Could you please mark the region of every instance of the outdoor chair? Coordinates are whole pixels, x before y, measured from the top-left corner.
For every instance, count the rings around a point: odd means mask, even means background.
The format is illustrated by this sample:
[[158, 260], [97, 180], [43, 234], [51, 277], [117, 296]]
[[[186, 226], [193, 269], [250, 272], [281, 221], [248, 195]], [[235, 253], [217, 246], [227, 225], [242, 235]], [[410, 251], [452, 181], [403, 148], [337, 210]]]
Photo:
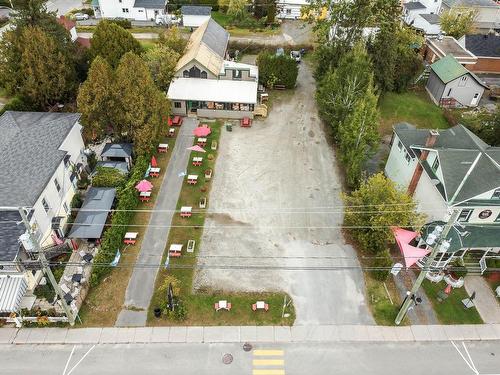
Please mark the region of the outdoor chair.
[[255, 311], [257, 310], [257, 305], [256, 304], [252, 304], [252, 310]]
[[266, 311], [270, 310], [269, 309], [269, 306], [266, 302], [264, 309]]
[[227, 309], [228, 311], [231, 310], [232, 305], [231, 304], [229, 301], [227, 304]]
[[219, 303], [215, 303], [214, 306], [214, 307], [216, 311], [219, 310]]

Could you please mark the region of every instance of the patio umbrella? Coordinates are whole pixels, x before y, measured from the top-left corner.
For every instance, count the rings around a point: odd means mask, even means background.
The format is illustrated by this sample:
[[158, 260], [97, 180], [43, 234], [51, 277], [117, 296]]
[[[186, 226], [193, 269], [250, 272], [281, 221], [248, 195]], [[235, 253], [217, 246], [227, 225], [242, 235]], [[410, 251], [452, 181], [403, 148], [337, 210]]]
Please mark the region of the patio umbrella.
[[139, 192], [143, 192], [150, 191], [153, 187], [152, 183], [147, 180], [141, 180], [135, 187]]
[[203, 148], [197, 145], [193, 146], [192, 146], [186, 149], [189, 150], [199, 152], [206, 152]]
[[211, 129], [208, 127], [198, 127], [193, 130], [193, 134], [198, 137], [204, 137], [210, 134], [211, 133]]
[[157, 161], [155, 157], [156, 156], [152, 156], [151, 161], [151, 166], [154, 168], [158, 167], [157, 166]]

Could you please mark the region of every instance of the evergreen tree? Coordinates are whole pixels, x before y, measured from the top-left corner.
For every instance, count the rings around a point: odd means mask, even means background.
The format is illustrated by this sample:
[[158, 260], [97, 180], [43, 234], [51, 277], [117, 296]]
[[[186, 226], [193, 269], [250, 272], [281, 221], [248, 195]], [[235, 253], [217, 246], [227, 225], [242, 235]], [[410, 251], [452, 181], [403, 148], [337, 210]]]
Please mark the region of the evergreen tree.
[[90, 53], [92, 59], [98, 56], [105, 58], [112, 67], [116, 68], [122, 57], [124, 55], [128, 52], [132, 52], [139, 55], [143, 50], [139, 42], [133, 37], [131, 33], [114, 23], [104, 20], [99, 22], [93, 35], [91, 44]]
[[82, 114], [81, 121], [83, 125], [86, 138], [94, 140], [99, 139], [107, 129], [107, 127], [114, 124], [115, 120], [115, 113], [116, 97], [114, 91], [114, 74], [112, 68], [104, 58], [99, 56], [94, 59], [91, 65], [87, 79], [81, 86], [77, 98], [78, 111]]

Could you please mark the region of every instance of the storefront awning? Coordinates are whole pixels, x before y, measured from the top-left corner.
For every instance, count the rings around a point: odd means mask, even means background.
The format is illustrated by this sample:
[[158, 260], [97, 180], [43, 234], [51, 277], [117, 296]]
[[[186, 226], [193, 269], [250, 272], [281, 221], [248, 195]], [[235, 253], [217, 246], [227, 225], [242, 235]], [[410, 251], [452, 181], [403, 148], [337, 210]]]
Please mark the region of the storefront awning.
[[68, 238], [96, 239], [101, 237], [107, 218], [110, 209], [111, 209], [116, 193], [116, 189], [112, 188], [101, 188], [91, 187], [88, 191], [82, 206], [78, 213], [69, 235]]
[[170, 84], [167, 95], [170, 100], [183, 100], [228, 103], [232, 103], [257, 104], [257, 90], [258, 86], [257, 82], [253, 81], [220, 80], [212, 79], [189, 78], [176, 78]]
[[18, 311], [22, 300], [25, 294], [27, 287], [27, 283], [23, 275], [18, 274], [10, 275], [5, 274], [0, 276], [0, 313], [9, 313]]

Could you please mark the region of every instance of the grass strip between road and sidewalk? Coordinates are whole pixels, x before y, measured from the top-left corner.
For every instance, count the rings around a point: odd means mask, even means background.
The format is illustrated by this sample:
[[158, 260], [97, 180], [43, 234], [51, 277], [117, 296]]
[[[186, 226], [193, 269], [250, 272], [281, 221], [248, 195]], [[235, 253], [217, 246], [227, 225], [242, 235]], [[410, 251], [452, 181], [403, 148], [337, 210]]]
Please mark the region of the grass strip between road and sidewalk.
[[[189, 159], [187, 174], [195, 174], [199, 176], [197, 185], [183, 184], [177, 204], [177, 211], [183, 206], [193, 206], [193, 215], [189, 218], [181, 218], [178, 212], [174, 216], [162, 262], [164, 264], [171, 244], [183, 244], [182, 256], [176, 259], [170, 258], [170, 265], [187, 267], [181, 269], [173, 267], [167, 269], [161, 268], [157, 276], [155, 284], [155, 290], [148, 313], [148, 325], [156, 326], [169, 325], [292, 325], [295, 319], [295, 312], [292, 304], [288, 305], [286, 312], [290, 315], [286, 318], [282, 318], [284, 298], [291, 299], [284, 293], [245, 293], [216, 291], [208, 290], [193, 292], [193, 279], [197, 262], [196, 256], [199, 251], [205, 221], [206, 213], [199, 209], [199, 202], [202, 197], [207, 198], [207, 209], [210, 203], [209, 198], [211, 182], [205, 179], [204, 172], [210, 167], [215, 174], [215, 165], [218, 151], [211, 150], [211, 144], [214, 140], [218, 142], [223, 126], [221, 121], [208, 123], [212, 130], [211, 134], [207, 138], [206, 154], [192, 152]], [[179, 291], [175, 297], [179, 298], [187, 311], [187, 318], [182, 321], [167, 318], [164, 313], [160, 318], [154, 317], [153, 310], [158, 307], [165, 305], [166, 295], [163, 285], [171, 277], [177, 278]], [[265, 300], [270, 306], [269, 311], [252, 311], [251, 306], [258, 300]], [[230, 311], [223, 310], [216, 312], [213, 305], [220, 300], [227, 300], [233, 305]], [[188, 240], [196, 240], [195, 253], [187, 253], [186, 249]], [[202, 166], [193, 166], [191, 162], [193, 156], [203, 156], [203, 162]]]
[[[121, 250], [121, 258], [118, 267], [114, 268], [109, 275], [105, 277], [97, 287], [91, 288], [87, 296], [79, 313], [83, 326], [114, 326], [119, 313], [123, 307], [126, 289], [133, 270], [133, 265], [136, 261], [138, 256], [151, 214], [150, 210], [154, 209], [155, 202], [157, 197], [175, 144], [176, 138], [169, 138], [163, 135], [161, 143], [169, 143], [169, 149], [167, 153], [158, 153], [156, 157], [158, 165], [161, 169], [159, 178], [149, 178], [154, 185], [150, 202], [144, 202], [139, 204], [138, 210], [149, 210], [144, 212], [136, 212], [133, 217], [129, 225], [129, 230], [139, 232], [137, 241], [134, 245], [130, 245]], [[165, 135], [168, 128], [166, 128]], [[123, 264], [126, 266], [119, 266]]]

